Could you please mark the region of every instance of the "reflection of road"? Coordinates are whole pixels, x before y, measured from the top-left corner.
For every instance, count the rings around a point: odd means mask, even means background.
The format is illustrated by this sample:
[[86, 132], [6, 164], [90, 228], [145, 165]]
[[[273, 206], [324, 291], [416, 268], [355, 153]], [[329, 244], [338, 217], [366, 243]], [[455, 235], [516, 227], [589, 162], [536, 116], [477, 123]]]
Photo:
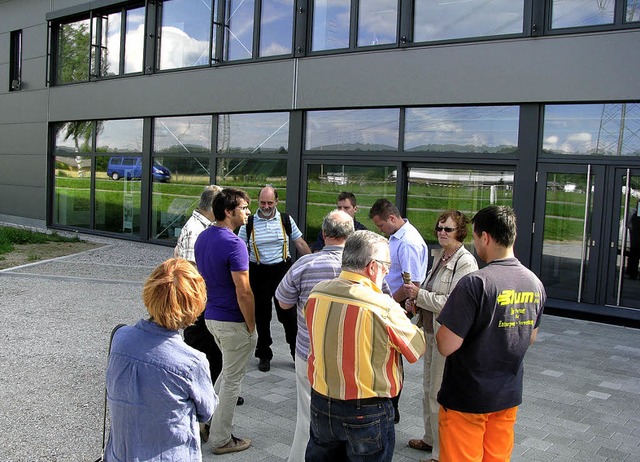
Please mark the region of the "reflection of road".
[[557, 243], [552, 243], [545, 241], [543, 248], [543, 256], [551, 256], [569, 259], [581, 259], [582, 251], [582, 241], [576, 241]]

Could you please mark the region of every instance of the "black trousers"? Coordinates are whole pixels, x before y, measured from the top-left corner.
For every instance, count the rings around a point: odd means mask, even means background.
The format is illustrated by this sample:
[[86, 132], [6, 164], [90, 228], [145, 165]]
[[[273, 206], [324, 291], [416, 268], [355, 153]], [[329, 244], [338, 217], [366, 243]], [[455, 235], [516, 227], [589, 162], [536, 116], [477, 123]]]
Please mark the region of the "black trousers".
[[250, 263], [249, 275], [251, 288], [255, 299], [255, 313], [258, 338], [255, 356], [261, 359], [271, 360], [274, 356], [271, 347], [273, 342], [271, 337], [270, 326], [272, 318], [272, 302], [275, 307], [278, 321], [284, 326], [285, 338], [290, 348], [291, 356], [295, 355], [297, 328], [297, 316], [295, 307], [287, 310], [282, 309], [274, 295], [278, 285], [290, 267], [292, 263], [284, 261], [278, 264], [268, 265]]
[[222, 355], [220, 350], [216, 343], [214, 338], [206, 326], [203, 312], [197, 319], [194, 325], [187, 327], [184, 331], [184, 337], [185, 343], [199, 351], [204, 352], [209, 362], [211, 378], [214, 384], [222, 369]]

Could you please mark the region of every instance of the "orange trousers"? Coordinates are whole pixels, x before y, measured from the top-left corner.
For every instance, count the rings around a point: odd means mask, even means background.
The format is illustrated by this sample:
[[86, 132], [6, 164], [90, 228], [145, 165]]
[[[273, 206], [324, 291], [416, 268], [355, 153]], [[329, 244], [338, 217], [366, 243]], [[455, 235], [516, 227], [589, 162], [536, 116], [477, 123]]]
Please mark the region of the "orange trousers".
[[514, 444], [514, 428], [518, 407], [516, 406], [505, 410], [483, 414], [464, 413], [444, 408], [440, 405], [439, 416], [440, 462], [502, 462], [510, 460]]

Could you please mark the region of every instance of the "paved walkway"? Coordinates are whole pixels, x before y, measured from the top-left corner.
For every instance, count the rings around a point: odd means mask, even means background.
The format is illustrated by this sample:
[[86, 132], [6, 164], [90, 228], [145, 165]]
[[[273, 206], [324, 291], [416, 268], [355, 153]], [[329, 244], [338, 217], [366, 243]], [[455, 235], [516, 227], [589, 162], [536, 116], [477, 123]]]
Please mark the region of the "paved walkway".
[[[103, 247], [75, 255], [0, 271], [0, 315], [2, 319], [0, 358], [0, 461], [93, 461], [100, 453], [103, 386], [107, 343], [110, 330], [117, 322], [133, 323], [146, 314], [141, 298], [142, 284], [152, 269], [172, 254], [169, 247], [92, 238], [105, 243]], [[515, 461], [640, 461], [640, 330], [562, 318], [546, 316], [535, 344], [526, 357], [525, 392], [516, 427]], [[241, 453], [222, 456], [213, 455], [209, 446], [203, 447], [203, 460], [208, 461], [286, 461], [295, 426], [295, 381], [293, 364], [287, 352], [281, 327], [274, 321], [276, 349], [271, 371], [265, 374], [257, 370], [257, 359], [252, 359], [242, 392], [247, 403], [237, 408], [234, 434], [253, 439], [253, 447]], [[427, 455], [406, 446], [408, 439], [422, 436], [421, 364], [407, 366], [405, 389], [400, 403], [401, 421], [396, 427], [396, 447], [394, 461], [416, 461]]]

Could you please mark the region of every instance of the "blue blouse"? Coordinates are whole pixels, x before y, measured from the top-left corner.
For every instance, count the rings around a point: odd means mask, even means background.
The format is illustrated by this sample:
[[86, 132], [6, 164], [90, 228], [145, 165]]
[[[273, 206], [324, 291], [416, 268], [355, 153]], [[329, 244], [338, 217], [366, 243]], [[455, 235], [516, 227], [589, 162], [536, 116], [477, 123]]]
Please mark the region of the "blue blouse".
[[118, 330], [114, 336], [106, 376], [107, 397], [111, 421], [111, 429], [104, 456], [105, 462], [114, 461], [202, 461], [198, 422], [204, 422], [210, 419], [219, 400], [213, 389], [208, 362], [204, 354], [186, 345], [177, 331], [168, 330], [151, 321], [142, 319], [133, 326], [125, 326]]

